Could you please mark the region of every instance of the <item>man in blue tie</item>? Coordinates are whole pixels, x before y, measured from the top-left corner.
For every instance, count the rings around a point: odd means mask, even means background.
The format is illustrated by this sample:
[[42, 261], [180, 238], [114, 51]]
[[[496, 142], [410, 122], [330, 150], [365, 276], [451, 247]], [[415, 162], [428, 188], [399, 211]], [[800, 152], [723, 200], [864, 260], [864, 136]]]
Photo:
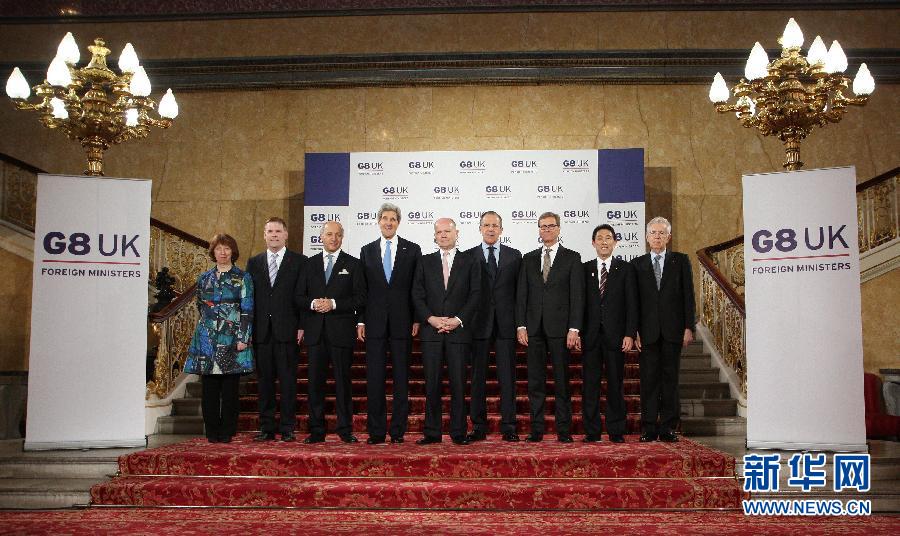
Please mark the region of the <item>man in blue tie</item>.
[[671, 236], [671, 224], [664, 217], [655, 217], [647, 225], [647, 241], [651, 252], [631, 260], [637, 272], [638, 291], [640, 303], [640, 317], [636, 346], [640, 353], [641, 442], [656, 441], [674, 442], [678, 440], [674, 432], [680, 421], [680, 403], [678, 390], [681, 349], [692, 341], [695, 322], [695, 301], [690, 260], [686, 254], [666, 250]]
[[[384, 203], [378, 211], [378, 223], [381, 235], [378, 239], [362, 247], [360, 257], [367, 285], [367, 299], [364, 318], [357, 326], [357, 338], [366, 342], [367, 399], [367, 428], [369, 445], [383, 443], [389, 431], [392, 443], [402, 443], [406, 432], [409, 411], [408, 392], [408, 366], [412, 340], [418, 333], [420, 323], [414, 322], [411, 300], [411, 289], [415, 272], [421, 253], [420, 246], [401, 237], [397, 233], [401, 218], [401, 209], [392, 203]], [[393, 391], [390, 430], [387, 425], [386, 378], [388, 350], [390, 354]]]

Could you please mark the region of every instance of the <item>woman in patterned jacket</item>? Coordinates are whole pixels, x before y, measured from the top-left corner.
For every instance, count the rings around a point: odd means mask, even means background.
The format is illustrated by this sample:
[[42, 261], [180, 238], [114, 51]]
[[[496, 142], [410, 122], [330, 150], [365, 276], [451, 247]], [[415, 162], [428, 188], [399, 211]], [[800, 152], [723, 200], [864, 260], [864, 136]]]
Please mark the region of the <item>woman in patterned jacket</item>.
[[210, 443], [228, 443], [236, 433], [239, 410], [239, 376], [253, 371], [252, 348], [250, 344], [253, 316], [253, 288], [251, 276], [233, 264], [239, 257], [238, 247], [234, 238], [227, 234], [216, 234], [210, 242], [209, 256], [216, 263], [215, 267], [199, 276], [196, 293], [201, 317], [192, 338], [184, 371], [200, 375], [202, 383], [202, 411], [206, 437]]

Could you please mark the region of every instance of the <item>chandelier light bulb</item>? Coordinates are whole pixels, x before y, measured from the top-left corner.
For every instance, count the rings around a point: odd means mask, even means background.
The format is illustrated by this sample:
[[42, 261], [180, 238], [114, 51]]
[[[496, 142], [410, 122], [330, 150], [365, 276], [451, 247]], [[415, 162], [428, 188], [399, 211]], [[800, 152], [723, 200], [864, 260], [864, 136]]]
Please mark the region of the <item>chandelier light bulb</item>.
[[852, 88], [854, 93], [859, 96], [867, 96], [873, 93], [875, 86], [875, 82], [865, 63], [862, 63], [854, 79]]
[[50, 103], [53, 117], [57, 119], [68, 119], [68, 113], [62, 100], [56, 97], [51, 99]]
[[782, 47], [786, 49], [789, 48], [799, 48], [802, 46], [804, 39], [802, 32], [799, 26], [796, 22], [794, 18], [790, 18], [784, 30], [781, 40]]
[[54, 86], [66, 87], [72, 83], [71, 75], [68, 67], [61, 56], [57, 55], [51, 63], [48, 69], [47, 76], [47, 82]]
[[15, 99], [27, 99], [30, 95], [30, 86], [18, 67], [15, 67], [6, 84], [6, 92], [9, 97]]
[[831, 74], [845, 71], [848, 65], [846, 56], [843, 51], [841, 46], [837, 40], [835, 40], [829, 49], [826, 57], [825, 66], [825, 71]]
[[129, 90], [134, 96], [141, 97], [146, 97], [150, 95], [151, 91], [151, 85], [143, 66], [137, 66], [134, 72], [134, 74], [131, 80]]
[[80, 52], [78, 47], [71, 32], [68, 31], [60, 43], [57, 50], [57, 57], [61, 57], [66, 64], [73, 65], [77, 64], [80, 59]]
[[131, 43], [127, 43], [123, 49], [118, 61], [118, 66], [123, 73], [134, 73], [136, 69], [139, 65], [139, 61], [135, 51]]
[[138, 110], [134, 108], [128, 108], [125, 113], [126, 122], [126, 126], [130, 127], [134, 127], [138, 126]]
[[179, 112], [177, 103], [170, 87], [161, 99], [158, 108], [158, 112], [161, 117], [172, 119], [176, 118]]
[[750, 81], [765, 78], [768, 74], [767, 68], [769, 60], [766, 52], [760, 43], [756, 42], [751, 52], [745, 67], [745, 77]]
[[817, 64], [825, 65], [825, 64], [828, 51], [823, 41], [820, 36], [816, 36], [808, 51], [807, 60], [810, 66]]
[[730, 95], [730, 93], [724, 80], [721, 73], [717, 72], [715, 76], [709, 92], [709, 98], [711, 102], [718, 104], [727, 102]]

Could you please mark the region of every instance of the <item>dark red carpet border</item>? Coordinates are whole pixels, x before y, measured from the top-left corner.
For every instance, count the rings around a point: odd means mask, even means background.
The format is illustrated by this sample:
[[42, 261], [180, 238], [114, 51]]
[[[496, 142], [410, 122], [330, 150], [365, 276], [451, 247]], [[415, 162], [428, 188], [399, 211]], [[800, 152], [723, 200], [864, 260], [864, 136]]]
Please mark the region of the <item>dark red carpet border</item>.
[[696, 512], [489, 512], [298, 510], [210, 509], [182, 508], [175, 509], [109, 508], [90, 508], [85, 510], [6, 512], [0, 511], [0, 535], [105, 535], [109, 534], [189, 536], [211, 534], [223, 536], [267, 533], [316, 535], [357, 534], [399, 535], [436, 534], [481, 536], [513, 534], [551, 534], [563, 536], [591, 534], [614, 534], [669, 535], [690, 534], [716, 536], [773, 535], [894, 535], [900, 533], [900, 517], [880, 515], [865, 517], [748, 517], [735, 511]]

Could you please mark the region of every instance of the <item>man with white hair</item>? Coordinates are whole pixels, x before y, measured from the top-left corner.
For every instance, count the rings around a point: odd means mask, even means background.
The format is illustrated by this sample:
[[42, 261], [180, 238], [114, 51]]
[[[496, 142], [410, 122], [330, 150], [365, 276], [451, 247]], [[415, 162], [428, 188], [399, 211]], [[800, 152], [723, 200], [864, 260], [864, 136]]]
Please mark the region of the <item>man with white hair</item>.
[[678, 440], [674, 432], [680, 420], [680, 403], [678, 390], [681, 349], [692, 341], [695, 322], [695, 302], [690, 258], [685, 254], [667, 250], [672, 228], [668, 220], [662, 217], [655, 217], [646, 226], [646, 237], [651, 252], [631, 260], [637, 272], [638, 290], [641, 310], [636, 346], [640, 353], [641, 442], [655, 441], [674, 442]]

